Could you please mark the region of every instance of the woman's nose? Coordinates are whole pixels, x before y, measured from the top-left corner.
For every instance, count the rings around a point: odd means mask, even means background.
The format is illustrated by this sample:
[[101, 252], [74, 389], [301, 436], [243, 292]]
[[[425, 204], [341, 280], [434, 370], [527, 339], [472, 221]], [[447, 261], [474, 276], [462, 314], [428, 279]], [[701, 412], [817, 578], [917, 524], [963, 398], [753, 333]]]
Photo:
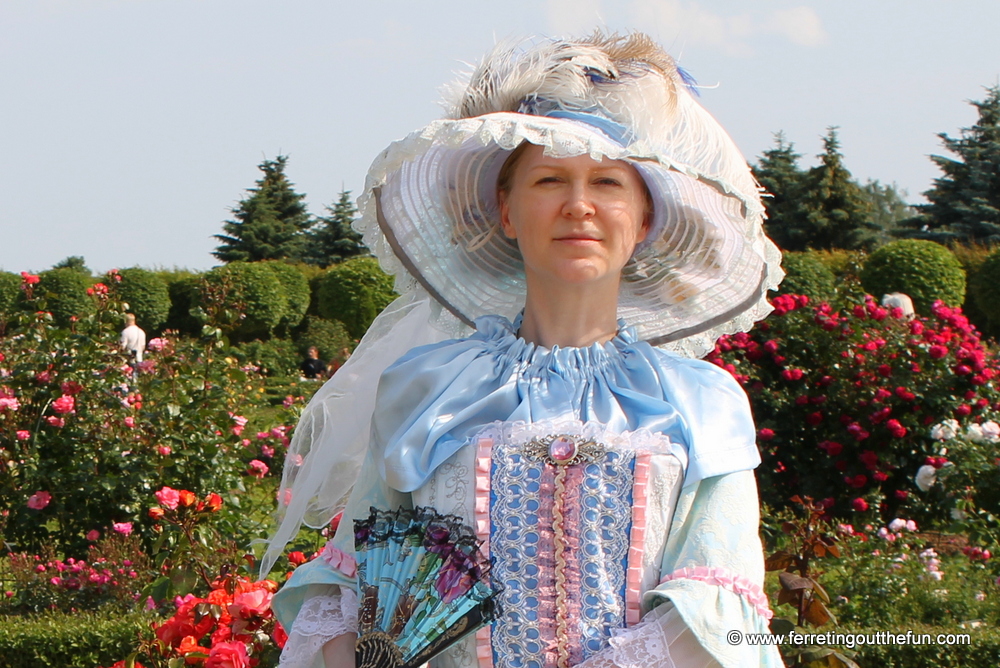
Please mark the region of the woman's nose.
[[591, 216], [595, 213], [595, 209], [592, 194], [585, 183], [573, 183], [570, 188], [567, 194], [567, 200], [564, 206], [564, 213], [569, 216], [575, 218], [585, 218]]

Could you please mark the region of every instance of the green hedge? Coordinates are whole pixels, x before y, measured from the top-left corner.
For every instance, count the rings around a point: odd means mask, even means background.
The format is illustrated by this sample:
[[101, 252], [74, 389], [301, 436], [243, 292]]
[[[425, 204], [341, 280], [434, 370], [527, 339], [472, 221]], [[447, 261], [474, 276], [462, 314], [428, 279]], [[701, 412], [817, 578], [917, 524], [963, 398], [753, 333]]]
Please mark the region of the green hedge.
[[883, 246], [869, 256], [861, 272], [861, 283], [877, 300], [887, 293], [902, 292], [911, 297], [918, 313], [928, 315], [934, 302], [939, 299], [951, 306], [962, 306], [966, 290], [966, 278], [960, 262], [950, 250], [936, 243], [924, 240], [900, 240]]
[[269, 336], [286, 315], [288, 308], [287, 295], [276, 273], [263, 263], [235, 262], [212, 269], [206, 273], [201, 283], [199, 304], [206, 322], [224, 328], [234, 339], [243, 341]]
[[309, 348], [313, 346], [318, 347], [320, 359], [328, 363], [340, 354], [341, 350], [345, 347], [349, 349], [353, 348], [353, 343], [349, 334], [343, 324], [338, 321], [331, 321], [313, 316], [307, 316], [305, 320], [305, 328], [297, 339], [300, 351], [304, 357]]
[[974, 282], [971, 287], [975, 303], [987, 319], [992, 328], [1000, 330], [1000, 248], [989, 254], [980, 266]]
[[45, 309], [51, 313], [56, 323], [62, 326], [69, 326], [72, 317], [81, 318], [94, 312], [94, 300], [86, 293], [94, 281], [87, 275], [75, 269], [69, 268], [46, 270], [39, 275], [40, 281], [35, 285], [34, 296], [44, 298]]
[[148, 333], [157, 333], [166, 321], [170, 310], [171, 302], [167, 284], [156, 273], [137, 267], [120, 270], [122, 281], [116, 286], [122, 300], [129, 305], [129, 311], [136, 316], [137, 324]]
[[376, 259], [371, 257], [353, 259], [333, 267], [316, 280], [317, 314], [328, 320], [336, 320], [343, 323], [352, 337], [361, 338], [374, 319], [395, 297], [392, 277], [381, 270]]
[[823, 301], [830, 301], [836, 296], [836, 278], [833, 272], [819, 259], [808, 253], [797, 253], [787, 252], [783, 254], [782, 266], [787, 274], [779, 287], [779, 292], [785, 294], [808, 295], [812, 300]]
[[140, 635], [150, 633], [150, 624], [155, 618], [147, 614], [122, 614], [117, 612], [111, 615], [96, 613], [51, 613], [29, 617], [0, 617], [0, 668], [94, 668], [111, 665], [121, 660], [137, 646]]
[[19, 308], [18, 304], [20, 299], [22, 278], [19, 275], [4, 271], [0, 271], [0, 336], [3, 335], [5, 324], [11, 320], [16, 312]]
[[279, 280], [285, 295], [286, 303], [285, 313], [279, 323], [279, 328], [286, 334], [293, 328], [299, 325], [305, 315], [310, 303], [311, 293], [309, 281], [304, 273], [296, 266], [280, 261], [268, 261], [261, 264], [271, 270]]

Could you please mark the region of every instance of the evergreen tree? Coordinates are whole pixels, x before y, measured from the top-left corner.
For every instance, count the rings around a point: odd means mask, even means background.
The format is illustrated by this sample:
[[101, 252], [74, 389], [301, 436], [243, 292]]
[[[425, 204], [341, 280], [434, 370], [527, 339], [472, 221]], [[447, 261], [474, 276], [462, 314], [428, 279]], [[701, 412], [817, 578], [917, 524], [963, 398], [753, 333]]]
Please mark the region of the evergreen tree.
[[930, 204], [918, 206], [920, 214], [906, 223], [912, 229], [906, 236], [920, 237], [940, 241], [955, 239], [985, 243], [1000, 242], [1000, 85], [986, 88], [987, 94], [983, 101], [972, 101], [980, 115], [973, 127], [960, 129], [960, 138], [951, 138], [945, 132], [938, 135], [947, 150], [957, 156], [957, 159], [935, 155], [930, 158], [945, 174], [935, 180], [933, 187], [924, 193]]
[[872, 207], [844, 164], [835, 127], [830, 127], [824, 141], [824, 152], [819, 155], [820, 164], [809, 170], [805, 178], [800, 202], [801, 224], [795, 241], [804, 245], [790, 250], [858, 249], [874, 243], [878, 228], [872, 221]]
[[72, 269], [88, 276], [92, 275], [91, 270], [86, 265], [84, 256], [70, 256], [53, 265], [52, 269], [58, 269], [65, 268]]
[[766, 232], [778, 246], [786, 250], [802, 250], [806, 246], [798, 239], [801, 226], [801, 215], [799, 211], [799, 199], [803, 184], [805, 173], [798, 165], [798, 159], [802, 156], [795, 152], [793, 143], [786, 142], [783, 132], [777, 132], [774, 147], [764, 152], [753, 169], [754, 176], [767, 194], [763, 200], [767, 217], [765, 223]]
[[885, 242], [896, 233], [901, 224], [913, 217], [916, 209], [906, 202], [907, 193], [905, 189], [901, 189], [895, 184], [883, 184], [876, 180], [869, 179], [867, 183], [861, 187], [862, 196], [869, 202], [872, 210], [871, 222], [878, 228], [880, 241]]
[[339, 200], [331, 207], [327, 206], [328, 216], [318, 218], [314, 226], [308, 233], [306, 246], [302, 257], [305, 262], [322, 267], [326, 267], [356, 256], [369, 254], [369, 249], [362, 243], [362, 235], [353, 229], [351, 225], [358, 213], [350, 197], [350, 190], [340, 192]]
[[301, 257], [304, 241], [304, 232], [311, 226], [311, 220], [303, 201], [304, 195], [297, 193], [284, 173], [288, 156], [279, 156], [274, 160], [264, 160], [258, 167], [263, 173], [263, 177], [256, 182], [256, 187], [249, 189], [250, 196], [244, 199], [232, 211], [235, 219], [224, 222], [225, 235], [214, 235], [221, 243], [213, 254], [224, 262], [269, 260]]

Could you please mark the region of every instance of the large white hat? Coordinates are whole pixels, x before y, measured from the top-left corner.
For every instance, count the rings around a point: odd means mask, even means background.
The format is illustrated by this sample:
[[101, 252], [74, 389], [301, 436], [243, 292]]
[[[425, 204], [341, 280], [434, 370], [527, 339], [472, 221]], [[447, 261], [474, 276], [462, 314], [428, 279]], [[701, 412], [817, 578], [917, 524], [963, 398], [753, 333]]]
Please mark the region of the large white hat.
[[357, 225], [386, 270], [397, 276], [397, 291], [422, 289], [465, 324], [489, 312], [513, 317], [525, 302], [525, 276], [517, 244], [500, 233], [497, 175], [512, 150], [525, 141], [544, 147], [547, 155], [565, 157], [588, 154], [595, 159], [627, 160], [637, 168], [652, 194], [654, 209], [650, 232], [623, 272], [618, 314], [645, 340], [693, 357], [707, 353], [720, 335], [748, 329], [771, 310], [764, 295], [781, 281], [780, 252], [763, 233], [760, 194], [745, 159], [728, 135], [691, 95], [685, 73], [649, 37], [636, 33], [625, 36], [596, 34], [584, 40], [548, 40], [497, 46], [474, 71], [467, 83], [455, 85], [449, 115], [389, 146], [373, 163], [359, 205], [361, 217]]

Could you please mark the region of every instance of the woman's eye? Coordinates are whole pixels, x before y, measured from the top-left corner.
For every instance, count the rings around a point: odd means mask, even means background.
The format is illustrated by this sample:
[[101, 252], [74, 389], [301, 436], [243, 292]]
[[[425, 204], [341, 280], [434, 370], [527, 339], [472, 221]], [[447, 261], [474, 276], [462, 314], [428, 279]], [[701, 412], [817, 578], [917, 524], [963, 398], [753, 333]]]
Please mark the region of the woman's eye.
[[536, 182], [537, 184], [550, 183], [557, 183], [561, 181], [559, 177], [555, 176], [546, 176], [539, 178]]
[[620, 186], [621, 182], [615, 178], [609, 177], [603, 177], [596, 180], [597, 184], [601, 185]]

